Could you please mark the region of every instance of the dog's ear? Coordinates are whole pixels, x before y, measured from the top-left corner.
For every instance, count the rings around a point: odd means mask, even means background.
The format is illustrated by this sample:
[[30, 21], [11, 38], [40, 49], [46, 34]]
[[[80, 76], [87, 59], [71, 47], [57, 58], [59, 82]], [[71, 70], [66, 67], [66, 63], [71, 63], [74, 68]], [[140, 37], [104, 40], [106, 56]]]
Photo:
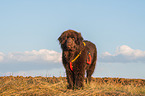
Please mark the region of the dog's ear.
[[63, 36], [62, 34], [58, 39], [59, 43], [62, 44], [63, 44], [64, 41]]
[[66, 37], [63, 32], [60, 37], [58, 39], [59, 43], [62, 44], [64, 43], [66, 38], [64, 37]]
[[83, 36], [82, 38], [81, 33], [78, 33], [77, 36], [77, 44], [80, 45], [83, 41]]
[[62, 39], [61, 35], [58, 39], [59, 43], [63, 42], [62, 41]]

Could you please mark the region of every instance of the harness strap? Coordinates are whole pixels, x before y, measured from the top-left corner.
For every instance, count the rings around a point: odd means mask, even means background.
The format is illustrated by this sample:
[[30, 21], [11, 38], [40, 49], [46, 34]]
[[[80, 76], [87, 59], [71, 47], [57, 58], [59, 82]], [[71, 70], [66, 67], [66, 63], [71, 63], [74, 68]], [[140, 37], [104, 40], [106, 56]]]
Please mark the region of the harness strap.
[[83, 42], [84, 46], [86, 46], [86, 44], [87, 43]]
[[[87, 60], [87, 64], [91, 64], [92, 59], [91, 56], [90, 52], [88, 52], [89, 59], [88, 57]], [[86, 44], [87, 43], [83, 42], [84, 46], [86, 46]]]
[[[72, 63], [81, 55], [82, 51], [80, 51], [80, 52], [70, 63], [70, 67], [71, 71], [73, 71], [73, 67]], [[91, 56], [89, 52], [89, 61], [87, 58], [87, 63], [90, 64], [91, 64]], [[83, 42], [84, 46], [86, 46], [86, 44], [87, 43]]]
[[71, 61], [70, 64], [70, 68], [73, 72], [73, 66]]
[[80, 56], [82, 51], [80, 51], [80, 53], [70, 62], [73, 62]]
[[89, 58], [87, 58], [87, 63], [90, 64], [91, 64], [92, 59], [90, 53], [88, 54]]
[[80, 52], [70, 63], [70, 68], [73, 72], [73, 67], [72, 63], [81, 55], [81, 50]]

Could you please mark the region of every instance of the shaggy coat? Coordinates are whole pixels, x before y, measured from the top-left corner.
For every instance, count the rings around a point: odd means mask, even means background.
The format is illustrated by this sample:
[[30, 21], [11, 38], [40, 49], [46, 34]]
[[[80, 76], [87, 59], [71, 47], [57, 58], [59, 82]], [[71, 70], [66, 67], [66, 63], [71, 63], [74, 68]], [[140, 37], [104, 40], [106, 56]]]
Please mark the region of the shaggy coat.
[[[62, 51], [62, 61], [64, 66], [66, 70], [67, 79], [69, 86], [68, 84], [68, 89], [80, 88], [84, 86], [85, 72], [87, 73], [87, 82], [88, 84], [91, 80], [91, 75], [93, 74], [95, 67], [97, 59], [97, 50], [95, 44], [89, 41], [83, 40], [83, 36], [82, 38], [81, 33], [79, 33], [73, 30], [68, 30], [64, 32], [63, 32], [59, 38], [58, 39], [61, 45]], [[90, 61], [90, 64], [87, 63], [87, 60]], [[70, 62], [72, 62], [72, 65], [71, 67]], [[91, 59], [89, 56], [90, 53]], [[71, 68], [72, 67], [72, 70]]]

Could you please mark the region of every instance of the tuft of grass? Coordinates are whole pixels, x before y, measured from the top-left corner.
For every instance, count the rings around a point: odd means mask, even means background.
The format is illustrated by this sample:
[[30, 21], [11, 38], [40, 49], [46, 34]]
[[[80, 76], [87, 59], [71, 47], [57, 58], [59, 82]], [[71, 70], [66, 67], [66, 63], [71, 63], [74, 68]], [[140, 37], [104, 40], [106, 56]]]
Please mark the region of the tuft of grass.
[[92, 82], [89, 84], [83, 84], [85, 85], [84, 88], [73, 90], [67, 89], [67, 81], [65, 77], [26, 77], [18, 76], [16, 77], [10, 76], [6, 77], [0, 77], [0, 96], [40, 96], [38, 95], [45, 96], [86, 96], [107, 96], [130, 96], [130, 95], [137, 96], [145, 96], [145, 80], [141, 79], [133, 79], [115, 78], [92, 78]]

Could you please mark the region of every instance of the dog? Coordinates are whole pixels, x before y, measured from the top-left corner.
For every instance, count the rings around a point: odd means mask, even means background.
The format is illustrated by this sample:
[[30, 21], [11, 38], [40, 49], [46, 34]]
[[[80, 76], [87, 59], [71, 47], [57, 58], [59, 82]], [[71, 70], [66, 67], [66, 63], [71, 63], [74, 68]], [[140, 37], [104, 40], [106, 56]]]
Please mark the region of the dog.
[[93, 73], [95, 69], [97, 58], [97, 49], [95, 45], [91, 42], [83, 39], [83, 38], [79, 32], [72, 30], [66, 30], [68, 31], [64, 31], [58, 39], [61, 46], [62, 52], [62, 59], [63, 65], [66, 71], [68, 86], [67, 88], [70, 89], [77, 89], [82, 88], [84, 87], [85, 73], [86, 71], [87, 75], [86, 74], [87, 79], [86, 82], [89, 83], [91, 82], [91, 76]]

